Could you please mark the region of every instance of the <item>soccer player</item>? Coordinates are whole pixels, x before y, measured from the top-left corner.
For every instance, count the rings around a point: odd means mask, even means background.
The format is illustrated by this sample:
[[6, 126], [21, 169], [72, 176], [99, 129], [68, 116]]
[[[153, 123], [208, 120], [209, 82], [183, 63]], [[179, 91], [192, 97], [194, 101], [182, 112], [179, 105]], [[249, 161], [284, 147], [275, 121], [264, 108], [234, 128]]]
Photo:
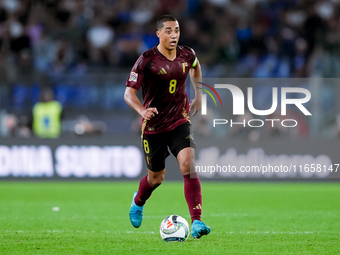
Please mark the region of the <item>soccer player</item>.
[[[177, 158], [181, 172], [184, 178], [184, 192], [191, 216], [192, 228], [192, 237], [197, 238], [210, 233], [210, 228], [201, 221], [202, 200], [200, 180], [194, 170], [195, 145], [191, 131], [190, 119], [188, 114], [192, 110], [194, 116], [201, 108], [201, 95], [196, 86], [198, 85], [195, 81], [202, 78], [200, 65], [194, 51], [189, 47], [177, 45], [179, 40], [180, 30], [178, 21], [170, 15], [164, 15], [157, 19], [157, 29], [156, 33], [159, 39], [159, 44], [142, 54], [138, 59], [132, 69], [126, 84], [124, 99], [129, 106], [138, 112], [142, 119], [142, 145], [148, 170], [148, 174], [141, 179], [138, 190], [134, 194], [129, 214], [131, 223], [136, 228], [141, 226], [143, 215], [143, 206], [154, 190], [162, 183], [165, 173], [165, 158], [169, 156], [168, 147], [173, 155]], [[186, 78], [189, 73], [193, 82], [196, 96], [190, 105], [186, 90]], [[143, 106], [135, 93], [142, 87], [144, 102]]]

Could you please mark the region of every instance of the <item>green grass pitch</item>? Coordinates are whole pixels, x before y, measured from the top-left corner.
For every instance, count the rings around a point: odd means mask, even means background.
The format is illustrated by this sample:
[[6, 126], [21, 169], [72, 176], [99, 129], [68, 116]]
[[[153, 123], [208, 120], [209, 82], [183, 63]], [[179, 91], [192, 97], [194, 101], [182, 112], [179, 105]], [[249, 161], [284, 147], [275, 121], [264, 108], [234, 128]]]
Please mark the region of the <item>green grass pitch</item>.
[[[153, 194], [144, 209], [144, 219], [141, 227], [137, 230], [130, 225], [128, 214], [133, 192], [138, 188], [138, 182], [114, 182], [0, 182], [0, 254], [340, 254], [340, 183], [256, 183], [202, 182], [203, 200], [203, 221], [211, 227], [212, 233], [196, 241], [190, 236], [185, 242], [168, 243], [163, 241], [159, 234], [159, 224], [167, 215], [178, 214], [190, 221], [188, 209], [184, 199], [182, 182], [165, 182]], [[52, 207], [59, 207], [60, 211], [53, 211]]]

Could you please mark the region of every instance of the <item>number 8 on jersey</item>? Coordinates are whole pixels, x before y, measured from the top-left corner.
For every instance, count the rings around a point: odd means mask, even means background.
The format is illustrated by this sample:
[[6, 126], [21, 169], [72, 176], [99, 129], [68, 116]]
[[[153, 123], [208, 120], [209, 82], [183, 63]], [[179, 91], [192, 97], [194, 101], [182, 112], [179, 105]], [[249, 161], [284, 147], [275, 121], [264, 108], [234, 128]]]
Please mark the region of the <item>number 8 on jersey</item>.
[[177, 80], [176, 79], [172, 79], [170, 82], [169, 91], [170, 94], [173, 94], [176, 90]]

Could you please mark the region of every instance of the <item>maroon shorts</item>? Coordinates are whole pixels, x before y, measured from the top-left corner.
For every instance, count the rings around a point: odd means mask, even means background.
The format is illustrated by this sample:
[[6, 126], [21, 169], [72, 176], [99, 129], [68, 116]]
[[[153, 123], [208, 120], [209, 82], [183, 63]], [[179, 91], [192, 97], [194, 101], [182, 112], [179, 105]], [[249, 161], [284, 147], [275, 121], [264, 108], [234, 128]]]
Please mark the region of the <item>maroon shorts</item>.
[[168, 148], [169, 148], [172, 154], [176, 157], [181, 150], [188, 147], [196, 148], [196, 147], [191, 130], [191, 123], [187, 122], [180, 125], [174, 129], [168, 132], [164, 133], [144, 135], [142, 141], [142, 146], [144, 153], [144, 155], [148, 169], [154, 172], [159, 172], [165, 168], [165, 162], [166, 158], [170, 155]]

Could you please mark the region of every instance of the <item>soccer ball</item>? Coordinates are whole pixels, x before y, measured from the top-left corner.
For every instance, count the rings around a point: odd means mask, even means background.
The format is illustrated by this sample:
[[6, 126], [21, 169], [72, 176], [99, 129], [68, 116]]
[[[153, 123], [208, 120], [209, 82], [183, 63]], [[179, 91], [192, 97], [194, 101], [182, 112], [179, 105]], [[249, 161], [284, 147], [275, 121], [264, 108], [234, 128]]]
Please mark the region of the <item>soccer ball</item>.
[[178, 215], [170, 215], [163, 220], [160, 225], [160, 234], [163, 240], [166, 241], [185, 241], [188, 237], [190, 233], [189, 230], [189, 225], [187, 221], [182, 217]]

